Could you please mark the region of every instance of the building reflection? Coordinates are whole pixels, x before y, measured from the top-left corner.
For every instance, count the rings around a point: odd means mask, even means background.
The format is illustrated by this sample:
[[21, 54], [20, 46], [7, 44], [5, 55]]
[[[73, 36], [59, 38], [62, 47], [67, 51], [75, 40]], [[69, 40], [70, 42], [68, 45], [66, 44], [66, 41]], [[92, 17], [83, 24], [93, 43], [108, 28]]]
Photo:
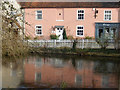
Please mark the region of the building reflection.
[[115, 70], [115, 66], [114, 63], [112, 63], [104, 62], [104, 63], [96, 61], [97, 62], [82, 60], [83, 59], [79, 60], [73, 58], [68, 60], [65, 60], [57, 58], [47, 58], [33, 57], [29, 57], [29, 59], [26, 59], [24, 65], [24, 82], [27, 83], [35, 83], [33, 84], [37, 83], [38, 87], [40, 83], [53, 86], [57, 86], [59, 87], [62, 82], [64, 82], [66, 83], [68, 87], [91, 88], [118, 88], [118, 77]]

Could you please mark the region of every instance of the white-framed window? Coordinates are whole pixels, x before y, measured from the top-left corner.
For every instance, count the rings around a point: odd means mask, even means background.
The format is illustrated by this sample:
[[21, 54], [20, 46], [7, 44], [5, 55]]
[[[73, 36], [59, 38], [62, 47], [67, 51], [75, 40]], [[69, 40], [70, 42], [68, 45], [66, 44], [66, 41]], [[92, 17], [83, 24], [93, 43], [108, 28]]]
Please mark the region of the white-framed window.
[[105, 21], [109, 21], [112, 20], [112, 11], [110, 10], [105, 10], [104, 13], [104, 19]]
[[42, 10], [37, 10], [36, 13], [36, 18], [37, 20], [41, 20], [42, 18]]
[[77, 20], [84, 20], [84, 15], [85, 11], [83, 10], [77, 10]]
[[36, 25], [35, 28], [35, 34], [38, 35], [42, 35], [42, 25]]
[[76, 30], [76, 36], [78, 36], [83, 37], [84, 35], [84, 26], [82, 25], [77, 25]]

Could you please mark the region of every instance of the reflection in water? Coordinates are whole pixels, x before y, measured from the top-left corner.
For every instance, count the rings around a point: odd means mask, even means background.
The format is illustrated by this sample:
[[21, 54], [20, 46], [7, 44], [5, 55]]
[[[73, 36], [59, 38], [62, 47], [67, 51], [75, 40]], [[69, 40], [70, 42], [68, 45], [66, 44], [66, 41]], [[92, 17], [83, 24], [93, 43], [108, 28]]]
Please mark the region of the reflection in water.
[[[35, 57], [30, 57], [25, 59], [24, 62], [23, 67], [21, 71], [24, 71], [24, 73], [22, 73], [23, 79], [19, 85], [18, 87], [24, 86], [25, 87], [38, 87], [42, 88], [47, 87], [52, 87], [52, 88], [56, 87], [60, 87], [63, 82], [67, 84], [67, 87], [92, 88], [118, 88], [119, 86], [119, 74], [117, 69], [118, 69], [119, 64], [114, 62], [106, 61], [94, 60], [96, 61], [78, 58], [73, 58], [69, 59], [69, 58], [66, 60], [59, 58], [42, 57], [34, 56]], [[15, 77], [18, 72], [17, 72], [13, 70], [11, 73], [13, 77], [14, 76]], [[16, 68], [15, 68], [16, 70], [18, 69]]]
[[23, 64], [22, 60], [19, 60], [19, 62], [11, 62], [11, 64], [8, 60], [8, 63], [2, 65], [2, 87], [5, 88], [17, 88], [22, 80], [23, 80], [24, 76], [23, 78]]

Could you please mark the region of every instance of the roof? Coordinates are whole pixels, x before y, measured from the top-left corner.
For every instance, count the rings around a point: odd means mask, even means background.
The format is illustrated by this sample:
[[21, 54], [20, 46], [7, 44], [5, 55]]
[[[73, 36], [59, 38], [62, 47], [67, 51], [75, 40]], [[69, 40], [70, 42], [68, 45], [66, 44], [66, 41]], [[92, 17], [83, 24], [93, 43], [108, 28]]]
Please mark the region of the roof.
[[[17, 0], [17, 2], [119, 2], [120, 0]], [[15, 0], [13, 0], [13, 1], [14, 1]]]
[[118, 8], [119, 6], [119, 2], [18, 2], [21, 6], [21, 8]]

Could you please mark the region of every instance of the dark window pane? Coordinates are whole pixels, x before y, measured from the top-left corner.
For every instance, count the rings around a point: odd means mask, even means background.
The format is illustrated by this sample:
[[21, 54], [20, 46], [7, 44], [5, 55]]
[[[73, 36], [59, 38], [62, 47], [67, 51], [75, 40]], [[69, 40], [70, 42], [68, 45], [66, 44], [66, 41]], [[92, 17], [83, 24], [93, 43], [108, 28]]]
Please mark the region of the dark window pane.
[[62, 28], [59, 29], [62, 30]]
[[41, 28], [41, 26], [36, 26], [36, 28]]
[[82, 12], [83, 13], [84, 13], [83, 9]]
[[77, 27], [79, 29], [82, 27]]
[[38, 14], [37, 17], [38, 19], [42, 19], [42, 14]]
[[37, 13], [42, 13], [42, 11], [37, 11]]

